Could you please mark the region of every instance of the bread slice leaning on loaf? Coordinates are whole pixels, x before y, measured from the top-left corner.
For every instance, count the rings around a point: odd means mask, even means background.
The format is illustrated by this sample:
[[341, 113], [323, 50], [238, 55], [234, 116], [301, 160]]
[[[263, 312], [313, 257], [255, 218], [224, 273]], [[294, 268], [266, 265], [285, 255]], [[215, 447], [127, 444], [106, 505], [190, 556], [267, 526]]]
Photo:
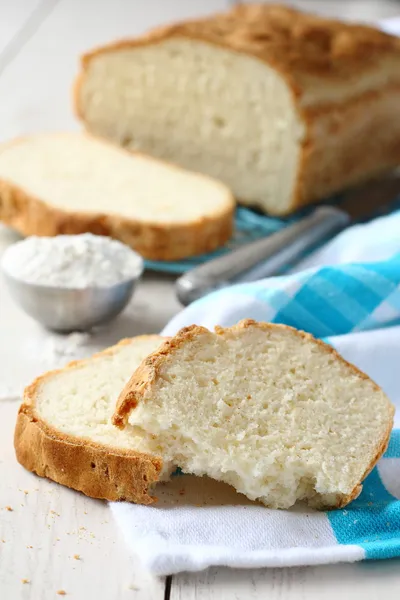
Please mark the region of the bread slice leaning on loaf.
[[0, 146], [0, 220], [13, 227], [25, 235], [51, 236], [59, 234], [75, 234], [87, 232], [114, 237], [135, 249], [145, 258], [157, 260], [175, 260], [211, 251], [226, 243], [232, 235], [235, 202], [226, 186], [205, 176], [192, 173], [143, 155], [129, 153], [106, 142], [87, 135], [74, 133], [44, 133], [14, 140]]
[[285, 215], [304, 205], [328, 196], [348, 186], [368, 179], [398, 165], [400, 161], [400, 40], [371, 27], [353, 25], [305, 14], [283, 6], [242, 5], [222, 14], [157, 29], [142, 37], [118, 42], [92, 51], [84, 56], [75, 92], [76, 109], [86, 128], [129, 149], [143, 151], [217, 178], [226, 183], [241, 203], [256, 206], [270, 214]]
[[143, 436], [128, 427], [125, 431], [119, 431], [110, 423], [118, 395], [134, 369], [147, 354], [159, 346], [163, 338], [155, 335], [138, 337], [126, 340], [88, 359], [74, 362], [63, 369], [50, 372], [38, 378], [25, 390], [24, 401], [20, 408], [15, 429], [15, 450], [18, 461], [27, 469], [92, 497], [110, 500], [126, 500], [146, 504], [155, 501], [150, 492], [153, 484], [169, 474], [169, 466], [163, 463], [160, 457], [151, 453]]
[[309, 335], [289, 327], [246, 320], [231, 328], [219, 328], [213, 333], [202, 327], [192, 326], [182, 330], [142, 362], [120, 396], [113, 422], [121, 428], [134, 425], [148, 434], [150, 447], [154, 446], [167, 462], [171, 461], [188, 473], [206, 475], [233, 485], [238, 491], [273, 508], [289, 508], [298, 500], [305, 500], [314, 507], [331, 509], [344, 506], [360, 494], [363, 480], [386, 449], [392, 427], [394, 409], [381, 389], [363, 373], [340, 357], [334, 349]]

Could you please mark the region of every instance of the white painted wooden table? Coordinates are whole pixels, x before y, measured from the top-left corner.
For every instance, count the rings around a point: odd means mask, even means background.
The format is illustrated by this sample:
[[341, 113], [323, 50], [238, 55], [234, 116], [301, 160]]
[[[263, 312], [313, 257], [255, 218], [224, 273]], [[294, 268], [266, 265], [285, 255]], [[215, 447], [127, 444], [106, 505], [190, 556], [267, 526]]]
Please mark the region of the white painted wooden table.
[[[141, 569], [137, 557], [131, 556], [111, 518], [107, 504], [90, 499], [26, 472], [16, 463], [12, 444], [13, 428], [19, 401], [19, 392], [41, 369], [52, 366], [46, 353], [47, 335], [14, 306], [2, 281], [0, 293], [0, 600], [48, 600], [59, 597], [58, 592], [64, 592], [74, 600], [164, 599], [183, 600], [243, 600], [261, 598], [268, 600], [332, 600], [338, 598], [342, 600], [394, 600], [400, 598], [400, 561], [304, 568], [237, 571], [219, 568], [196, 574], [185, 574], [164, 579], [155, 579]], [[78, 55], [87, 48], [114, 38], [138, 33], [151, 26], [186, 16], [192, 16], [224, 8], [231, 3], [227, 0], [54, 0], [0, 0], [0, 139], [39, 130], [77, 127], [70, 106], [70, 84], [76, 70]], [[92, 339], [90, 351], [117, 341], [121, 337], [158, 331], [180, 308], [173, 295], [171, 277], [147, 275], [128, 311], [108, 329]], [[299, 0], [291, 3], [320, 11], [368, 20], [400, 14], [400, 4], [394, 1]], [[11, 232], [0, 227], [0, 252], [17, 237]]]

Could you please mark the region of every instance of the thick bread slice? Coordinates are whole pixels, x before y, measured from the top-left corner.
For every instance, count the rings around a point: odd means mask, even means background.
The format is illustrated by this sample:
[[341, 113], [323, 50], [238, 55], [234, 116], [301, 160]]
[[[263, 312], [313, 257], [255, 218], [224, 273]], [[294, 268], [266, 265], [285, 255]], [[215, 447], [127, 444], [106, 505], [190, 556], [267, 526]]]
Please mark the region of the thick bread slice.
[[305, 14], [283, 6], [244, 4], [222, 14], [158, 29], [140, 38], [118, 42], [92, 51], [82, 58], [82, 69], [75, 90], [76, 110], [88, 130], [130, 149], [143, 151], [217, 178], [226, 183], [240, 202], [274, 214], [287, 214], [304, 205], [374, 176], [400, 164], [400, 41], [371, 27], [352, 25]]
[[195, 174], [142, 155], [132, 154], [88, 135], [72, 133], [48, 133], [14, 140], [0, 147], [0, 219], [26, 235], [47, 236], [88, 232], [115, 237], [135, 249], [146, 258], [158, 260], [174, 260], [211, 251], [227, 242], [232, 233], [233, 223], [234, 201], [230, 192], [223, 184], [202, 175]]
[[215, 334], [198, 326], [186, 327], [143, 361], [119, 397], [114, 423], [122, 428], [129, 424], [134, 424], [150, 434], [149, 442], [163, 457], [190, 473], [209, 476], [233, 485], [237, 490], [274, 508], [289, 508], [299, 499], [317, 508], [343, 507], [360, 493], [362, 481], [386, 449], [393, 421], [394, 409], [381, 389], [363, 373], [340, 357], [334, 349], [309, 335], [289, 327], [246, 320], [229, 329], [216, 328]]
[[[134, 369], [147, 354], [159, 346], [163, 338], [155, 335], [138, 337], [126, 340], [88, 359], [74, 362], [63, 369], [47, 373], [34, 381], [25, 391], [24, 401], [20, 408], [15, 429], [15, 448], [18, 461], [27, 469], [92, 497], [110, 500], [126, 500], [146, 504], [152, 503], [154, 499], [150, 494], [151, 487], [161, 476], [163, 465], [161, 458], [149, 452], [145, 439], [130, 428], [122, 433], [111, 425], [111, 418], [118, 395]], [[163, 474], [167, 474], [168, 466], [164, 466]]]

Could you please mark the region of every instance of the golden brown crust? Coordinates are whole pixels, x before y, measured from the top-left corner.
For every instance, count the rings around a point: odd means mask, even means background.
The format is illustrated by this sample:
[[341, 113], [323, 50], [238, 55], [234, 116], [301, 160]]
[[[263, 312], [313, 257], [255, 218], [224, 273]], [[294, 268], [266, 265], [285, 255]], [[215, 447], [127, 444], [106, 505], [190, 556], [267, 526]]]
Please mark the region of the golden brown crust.
[[[154, 352], [144, 359], [121, 393], [117, 402], [116, 410], [112, 419], [114, 424], [121, 429], [125, 427], [130, 413], [142, 400], [145, 394], [151, 390], [159, 375], [163, 366], [176, 349], [188, 342], [209, 331], [203, 327], [193, 325], [182, 329], [173, 337], [165, 342]], [[382, 389], [364, 373], [355, 366], [347, 361], [331, 346], [324, 343], [310, 334], [286, 325], [260, 322], [249, 319], [245, 319], [232, 327], [224, 328], [216, 325], [215, 330], [216, 335], [224, 335], [228, 332], [234, 332], [241, 329], [245, 329], [254, 327], [265, 331], [278, 330], [288, 330], [305, 340], [315, 343], [325, 352], [330, 353], [337, 360], [348, 367], [353, 373], [362, 378], [371, 381], [377, 391]], [[350, 494], [346, 496], [338, 496], [336, 506], [330, 507], [316, 504], [316, 508], [342, 508], [358, 496], [362, 489], [361, 483], [373, 468], [387, 448], [393, 424], [394, 407], [387, 399], [388, 411], [390, 416], [387, 431], [377, 446], [374, 456], [362, 477]]]
[[[92, 60], [104, 53], [154, 44], [174, 37], [198, 40], [251, 56], [270, 65], [282, 75], [292, 92], [295, 107], [305, 126], [306, 135], [302, 141], [296, 180], [290, 204], [274, 208], [273, 214], [282, 215], [291, 213], [302, 206], [329, 196], [347, 187], [372, 178], [396, 166], [400, 161], [400, 121], [397, 116], [400, 102], [400, 40], [375, 28], [362, 25], [353, 25], [304, 13], [281, 5], [245, 5], [237, 6], [225, 13], [156, 29], [137, 39], [122, 40], [94, 50], [82, 57], [82, 71], [75, 86], [74, 99], [76, 113], [84, 122], [85, 118], [80, 101], [80, 90]], [[238, 198], [239, 202], [249, 203], [249, 199]]]
[[[24, 467], [42, 477], [46, 477], [66, 486], [82, 492], [88, 496], [112, 501], [123, 500], [145, 504], [153, 503], [155, 498], [150, 495], [151, 486], [158, 480], [162, 467], [162, 458], [128, 449], [115, 448], [93, 442], [87, 439], [63, 433], [51, 426], [38, 415], [35, 408], [37, 389], [50, 376], [77, 366], [83, 365], [93, 359], [72, 362], [63, 369], [44, 374], [26, 388], [23, 402], [19, 410], [15, 431], [14, 442], [17, 459]], [[131, 343], [131, 340], [123, 340], [117, 345], [95, 355], [95, 357], [113, 354], [119, 346]]]
[[360, 480], [360, 484], [356, 485], [355, 487], [349, 495], [340, 498], [336, 507], [334, 508], [341, 508], [345, 506], [357, 498], [361, 492], [363, 487], [361, 483], [369, 474], [373, 469], [385, 452], [388, 446], [393, 425], [394, 408], [392, 406], [392, 416], [391, 420], [388, 425], [387, 431], [385, 435], [382, 439], [380, 445], [377, 447], [375, 455], [366, 469]]
[[207, 329], [200, 326], [193, 325], [181, 329], [175, 336], [167, 340], [154, 352], [144, 359], [135, 372], [122, 391], [118, 399], [116, 409], [112, 419], [113, 424], [122, 430], [125, 427], [130, 413], [137, 406], [145, 392], [151, 389], [152, 384], [156, 381], [162, 366], [174, 351], [185, 343], [195, 338], [202, 333], [210, 333]]
[[305, 13], [282, 5], [247, 4], [234, 7], [229, 11], [204, 18], [158, 28], [139, 38], [123, 40], [93, 50], [82, 57], [82, 65], [84, 70], [93, 58], [101, 53], [144, 45], [174, 37], [185, 37], [202, 40], [240, 52], [255, 56], [294, 78], [294, 84], [297, 74], [315, 75], [327, 77], [330, 81], [348, 79], [368, 70], [384, 56], [400, 56], [400, 40], [373, 27], [362, 25], [354, 25]]
[[[360, 481], [348, 495], [338, 495], [334, 506], [328, 504], [318, 499], [312, 504], [313, 508], [321, 510], [331, 510], [343, 508], [349, 504], [359, 496], [362, 491], [363, 487], [361, 484], [373, 469], [385, 452], [388, 446], [393, 425], [393, 419], [394, 409], [392, 406], [392, 416], [389, 422], [387, 430], [379, 445], [377, 446], [376, 453], [360, 479]], [[350, 364], [359, 374], [366, 375], [352, 365]]]
[[[172, 261], [210, 252], [224, 245], [233, 236], [234, 202], [231, 197], [224, 211], [200, 218], [194, 222], [163, 225], [144, 221], [138, 221], [111, 214], [90, 213], [66, 211], [50, 205], [9, 181], [0, 178], [0, 220], [24, 235], [51, 236], [62, 234], [77, 234], [89, 232], [98, 235], [109, 236], [119, 240], [134, 249], [146, 259]], [[17, 139], [8, 144], [19, 143]]]
[[348, 187], [373, 178], [391, 170], [400, 163], [400, 119], [398, 119], [398, 107], [400, 103], [400, 83], [387, 85], [379, 90], [365, 92], [359, 97], [348, 101], [316, 108], [302, 109], [302, 116], [307, 125], [307, 137], [304, 142], [299, 164], [296, 186], [293, 194], [291, 210], [329, 196]]

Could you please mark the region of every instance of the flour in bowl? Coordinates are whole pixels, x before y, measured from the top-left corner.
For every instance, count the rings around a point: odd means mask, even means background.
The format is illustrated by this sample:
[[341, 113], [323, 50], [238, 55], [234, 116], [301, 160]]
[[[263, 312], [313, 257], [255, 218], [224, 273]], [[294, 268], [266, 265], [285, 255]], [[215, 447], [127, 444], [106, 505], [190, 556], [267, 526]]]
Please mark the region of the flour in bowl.
[[33, 236], [14, 244], [6, 250], [2, 262], [2, 266], [5, 272], [16, 279], [29, 283], [66, 288], [108, 287], [139, 276], [143, 268], [143, 260], [138, 254], [122, 243], [107, 237], [88, 234], [79, 235], [61, 235], [54, 237], [37, 237]]

